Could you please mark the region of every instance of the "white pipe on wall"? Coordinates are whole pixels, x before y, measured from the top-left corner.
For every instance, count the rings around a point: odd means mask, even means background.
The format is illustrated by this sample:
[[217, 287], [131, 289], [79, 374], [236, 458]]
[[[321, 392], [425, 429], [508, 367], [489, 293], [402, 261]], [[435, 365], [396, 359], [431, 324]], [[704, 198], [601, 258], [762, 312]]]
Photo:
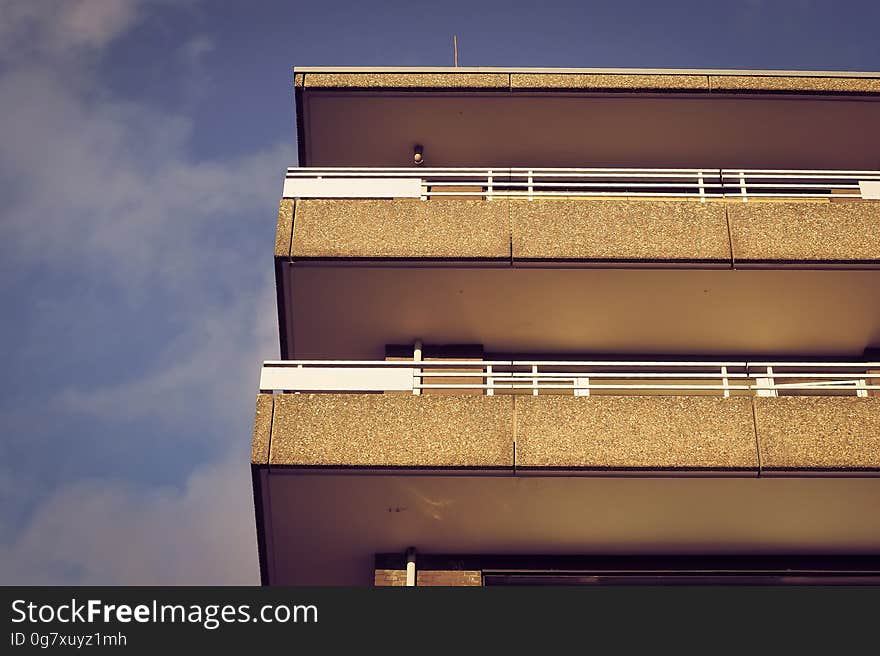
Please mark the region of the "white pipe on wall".
[[410, 547], [406, 553], [406, 587], [416, 587], [416, 551], [414, 547]]

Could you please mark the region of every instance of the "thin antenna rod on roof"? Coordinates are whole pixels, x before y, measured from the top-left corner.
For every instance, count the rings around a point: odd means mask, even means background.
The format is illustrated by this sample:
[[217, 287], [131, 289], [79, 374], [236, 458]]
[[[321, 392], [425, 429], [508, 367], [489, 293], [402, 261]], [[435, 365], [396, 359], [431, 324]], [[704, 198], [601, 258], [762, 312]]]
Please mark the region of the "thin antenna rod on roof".
[[459, 65], [458, 49], [457, 40], [457, 36], [453, 34], [453, 49], [454, 67], [458, 67]]

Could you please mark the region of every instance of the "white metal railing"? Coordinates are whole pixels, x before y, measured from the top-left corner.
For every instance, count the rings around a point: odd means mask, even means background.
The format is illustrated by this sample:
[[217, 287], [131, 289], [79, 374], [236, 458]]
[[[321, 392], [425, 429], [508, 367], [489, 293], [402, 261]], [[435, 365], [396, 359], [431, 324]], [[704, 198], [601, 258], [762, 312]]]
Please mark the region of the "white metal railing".
[[812, 395], [854, 395], [860, 397], [879, 394], [871, 390], [880, 390], [880, 363], [862, 363], [840, 362], [835, 363], [781, 362], [756, 362], [747, 364], [749, 375], [755, 381], [752, 388], [757, 396]]
[[880, 199], [880, 171], [852, 171], [593, 168], [381, 168], [357, 167], [318, 168], [288, 168], [283, 191], [284, 198], [419, 198], [423, 200], [447, 197], [478, 198], [488, 200], [499, 198], [557, 198], [654, 197], [707, 199], [720, 198], [754, 199], [761, 198], [843, 198]]
[[871, 390], [880, 390], [880, 363], [712, 362], [627, 361], [523, 361], [503, 360], [485, 361], [463, 360], [424, 361], [408, 360], [394, 361], [297, 360], [264, 362], [260, 384], [261, 391], [298, 392], [346, 392], [477, 393], [489, 395], [503, 394], [644, 395], [746, 395], [750, 396], [827, 395], [868, 396]]
[[721, 181], [725, 196], [738, 196], [745, 202], [752, 198], [841, 198], [880, 199], [880, 171], [792, 170], [721, 170]]

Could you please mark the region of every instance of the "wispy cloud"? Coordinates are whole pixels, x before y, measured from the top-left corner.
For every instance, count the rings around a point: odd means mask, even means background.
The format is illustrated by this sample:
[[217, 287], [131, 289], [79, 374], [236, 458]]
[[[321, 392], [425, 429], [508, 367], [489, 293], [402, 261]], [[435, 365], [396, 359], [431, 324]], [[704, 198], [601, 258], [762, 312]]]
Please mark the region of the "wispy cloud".
[[120, 381], [83, 387], [74, 381], [59, 392], [50, 405], [52, 409], [88, 415], [100, 420], [137, 420], [145, 418], [160, 418], [160, 424], [188, 427], [193, 437], [222, 431], [232, 441], [243, 441], [247, 436], [243, 431], [238, 435], [226, 433], [232, 427], [241, 427], [256, 393], [260, 360], [277, 356], [277, 329], [274, 310], [274, 288], [272, 279], [268, 276], [263, 279], [262, 289], [256, 297], [246, 296], [204, 309], [188, 319], [186, 327], [168, 344], [159, 345], [154, 355], [154, 365], [132, 377], [122, 376]]
[[101, 49], [127, 31], [137, 20], [146, 2], [141, 0], [7, 0], [3, 4], [4, 21], [0, 21], [0, 54], [6, 58], [21, 59], [39, 54], [50, 55], [63, 55], [84, 50]]
[[[39, 438], [19, 431], [0, 445], [0, 460], [18, 465], [0, 472], [0, 496], [16, 503], [0, 508], [0, 581], [27, 583], [255, 583], [256, 557], [247, 445], [259, 360], [277, 355], [270, 251], [273, 216], [283, 167], [293, 161], [293, 148], [282, 144], [227, 158], [206, 160], [193, 151], [190, 138], [198, 116], [190, 106], [175, 110], [116, 97], [104, 86], [90, 63], [132, 33], [157, 3], [144, 0], [78, 0], [5, 2], [0, 29], [0, 98], [5, 117], [0, 126], [0, 192], [5, 196], [0, 218], [0, 291], [21, 304], [7, 321], [25, 322], [36, 330], [17, 345], [15, 357], [36, 372], [63, 357], [72, 365], [16, 402], [5, 425], [27, 429], [23, 417], [52, 413]], [[147, 474], [134, 483], [111, 473], [60, 483], [39, 464], [62, 441], [76, 440], [75, 457], [87, 462], [120, 422], [142, 422], [180, 440], [179, 458], [190, 475], [175, 485], [151, 485]], [[179, 72], [194, 88], [204, 82], [203, 56], [213, 47], [208, 35], [193, 35], [173, 56], [182, 62]], [[121, 435], [117, 457], [140, 459], [150, 448], [150, 442]], [[193, 439], [214, 444], [210, 462], [196, 462], [185, 444]], [[0, 380], [6, 392], [36, 384], [34, 380]], [[71, 434], [66, 423], [74, 417], [90, 427]], [[46, 340], [43, 325], [59, 327]], [[27, 513], [20, 510], [21, 495], [27, 496]], [[89, 361], [100, 351], [100, 366]]]
[[[246, 234], [244, 226], [258, 218], [245, 214], [260, 206], [271, 212], [271, 198], [278, 194], [283, 163], [293, 156], [291, 149], [282, 147], [225, 160], [198, 160], [188, 150], [192, 119], [128, 103], [97, 98], [61, 78], [54, 70], [25, 70], [10, 72], [0, 78], [0, 99], [6, 118], [0, 125], [0, 166], [12, 195], [0, 233], [7, 243], [16, 245], [10, 257], [47, 259], [81, 257], [84, 265], [130, 284], [160, 275], [164, 284], [179, 284], [193, 275], [192, 266], [223, 257], [237, 259], [245, 255], [233, 242], [217, 239], [212, 230]], [[239, 226], [227, 224], [231, 217], [237, 218]]]
[[0, 579], [7, 585], [113, 584], [126, 583], [165, 585], [254, 584], [259, 582], [249, 474], [245, 453], [235, 452], [223, 461], [196, 469], [180, 488], [139, 486], [115, 479], [84, 480], [58, 489], [38, 507], [10, 544], [0, 546]]

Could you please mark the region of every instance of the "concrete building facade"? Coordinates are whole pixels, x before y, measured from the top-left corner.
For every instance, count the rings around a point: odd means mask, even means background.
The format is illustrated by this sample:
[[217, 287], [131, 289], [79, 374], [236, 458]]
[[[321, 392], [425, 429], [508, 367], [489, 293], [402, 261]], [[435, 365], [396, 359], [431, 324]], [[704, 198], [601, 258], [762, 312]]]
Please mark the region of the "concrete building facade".
[[670, 70], [296, 68], [293, 74], [300, 164], [285, 175], [274, 253], [282, 360], [263, 363], [251, 459], [263, 584], [463, 585], [669, 582], [865, 582], [880, 572], [880, 73]]

